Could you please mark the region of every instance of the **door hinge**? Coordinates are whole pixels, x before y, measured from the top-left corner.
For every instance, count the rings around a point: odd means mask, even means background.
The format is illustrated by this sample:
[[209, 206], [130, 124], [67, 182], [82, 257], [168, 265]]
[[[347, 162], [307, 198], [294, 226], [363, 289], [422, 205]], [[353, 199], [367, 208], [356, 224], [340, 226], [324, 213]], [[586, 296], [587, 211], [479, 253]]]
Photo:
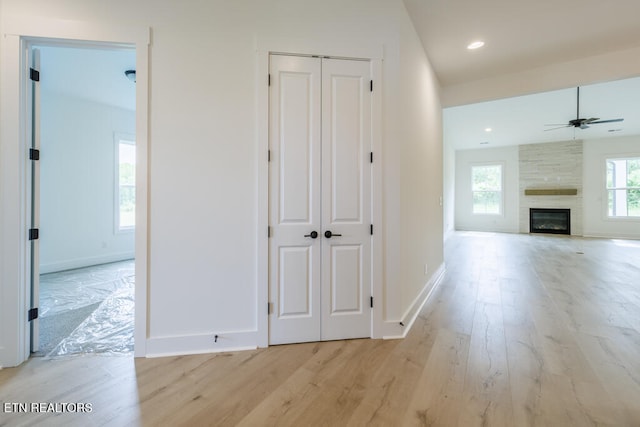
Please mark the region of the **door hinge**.
[[36, 160], [34, 161], [40, 160], [40, 151], [37, 149], [30, 148], [29, 151], [29, 159], [32, 160]]
[[373, 80], [370, 80], [370, 92], [373, 92]]
[[268, 150], [268, 162], [272, 161], [271, 160], [271, 150]]
[[268, 74], [268, 86], [271, 86], [271, 76], [272, 75]]
[[38, 318], [38, 309], [37, 307], [35, 308], [31, 308], [28, 312], [28, 321], [31, 321]]
[[37, 240], [39, 237], [39, 229], [35, 228], [31, 229], [29, 229], [29, 240]]
[[268, 233], [267, 231], [268, 237], [269, 239], [271, 236], [271, 228], [270, 226], [266, 227], [268, 228]]
[[269, 302], [267, 304], [267, 314], [270, 315], [272, 311], [272, 304], [273, 303]]
[[373, 305], [374, 298], [372, 295], [370, 298], [370, 307], [373, 308], [374, 304]]
[[37, 70], [33, 68], [30, 68], [30, 79], [35, 82], [39, 82], [40, 80], [40, 72]]
[[373, 163], [373, 152], [370, 152], [370, 163]]
[[370, 227], [370, 235], [373, 235], [373, 224], [371, 224]]

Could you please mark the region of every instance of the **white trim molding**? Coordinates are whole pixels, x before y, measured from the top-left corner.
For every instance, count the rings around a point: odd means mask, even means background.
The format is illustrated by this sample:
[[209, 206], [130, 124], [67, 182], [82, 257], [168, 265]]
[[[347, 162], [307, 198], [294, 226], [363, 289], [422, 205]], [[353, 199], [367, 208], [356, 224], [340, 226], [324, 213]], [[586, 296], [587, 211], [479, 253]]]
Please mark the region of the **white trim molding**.
[[406, 311], [400, 320], [386, 321], [384, 325], [384, 339], [400, 339], [406, 337], [423, 307], [444, 278], [445, 272], [445, 265], [443, 262], [437, 269]]
[[148, 105], [149, 85], [148, 74], [150, 27], [112, 26], [94, 22], [60, 20], [28, 16], [3, 16], [1, 37], [2, 67], [0, 86], [0, 120], [2, 124], [0, 131], [0, 204], [3, 212], [0, 224], [0, 233], [3, 237], [0, 246], [0, 257], [2, 264], [0, 272], [0, 366], [17, 366], [29, 357], [29, 325], [26, 321], [30, 298], [30, 259], [27, 232], [30, 188], [28, 176], [28, 124], [30, 115], [28, 99], [28, 68], [27, 53], [32, 45], [56, 45], [82, 47], [127, 47], [136, 49], [136, 133], [137, 153], [139, 161], [136, 176], [137, 190], [136, 225], [135, 356], [146, 356], [146, 340], [148, 336], [148, 228]]
[[254, 350], [258, 347], [254, 344], [258, 341], [257, 331], [241, 331], [237, 332], [226, 332], [180, 336], [157, 337], [151, 338], [147, 341], [147, 352], [146, 357], [158, 357], [199, 354], [248, 350]]

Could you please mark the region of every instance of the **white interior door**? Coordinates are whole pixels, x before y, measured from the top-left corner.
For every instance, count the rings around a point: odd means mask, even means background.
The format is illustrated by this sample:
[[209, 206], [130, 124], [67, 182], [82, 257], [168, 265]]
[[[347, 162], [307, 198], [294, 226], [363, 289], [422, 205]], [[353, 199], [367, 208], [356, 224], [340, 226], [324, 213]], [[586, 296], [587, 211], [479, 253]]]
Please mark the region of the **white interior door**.
[[270, 343], [279, 344], [295, 342], [318, 341], [320, 337], [320, 272], [321, 239], [310, 237], [320, 233], [321, 221], [321, 140], [320, 113], [321, 65], [317, 58], [281, 56], [271, 56], [270, 137], [270, 204], [269, 211], [271, 232], [270, 245], [270, 301], [272, 305], [270, 320]]
[[322, 340], [367, 337], [371, 336], [371, 310], [370, 305], [371, 287], [371, 165], [369, 158], [371, 147], [371, 125], [370, 66], [368, 62], [351, 60], [322, 59], [322, 222], [323, 231], [322, 254]]
[[369, 63], [365, 61], [339, 60], [276, 55], [270, 57], [270, 175], [269, 219], [271, 234], [269, 246], [269, 295], [271, 307], [269, 330], [271, 344], [365, 337], [369, 337], [371, 329], [371, 310], [368, 302], [371, 294], [371, 242], [370, 230], [371, 190], [369, 153], [371, 144], [370, 121]]

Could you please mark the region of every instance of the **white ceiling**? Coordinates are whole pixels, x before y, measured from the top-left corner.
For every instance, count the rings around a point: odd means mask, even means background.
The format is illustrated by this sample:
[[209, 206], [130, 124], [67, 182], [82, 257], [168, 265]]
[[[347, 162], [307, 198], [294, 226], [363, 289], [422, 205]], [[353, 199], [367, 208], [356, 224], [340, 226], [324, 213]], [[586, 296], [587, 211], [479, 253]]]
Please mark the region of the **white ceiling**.
[[[640, 0], [618, 0], [607, 2], [592, 0], [481, 0], [403, 0], [444, 91], [483, 86], [485, 81], [495, 84], [503, 80], [512, 85], [518, 73], [531, 79], [536, 74], [526, 74], [529, 69], [548, 69], [582, 61], [591, 65], [612, 52], [621, 52], [640, 47]], [[574, 75], [545, 76], [535, 84], [545, 90], [568, 88], [541, 93], [444, 109], [444, 127], [445, 143], [463, 149], [576, 139], [602, 138], [640, 134], [640, 80], [636, 78], [586, 86], [585, 81], [598, 81], [586, 76], [592, 69], [585, 69]], [[598, 117], [604, 119], [623, 117], [625, 122], [595, 125], [586, 130], [569, 128], [545, 132], [547, 123], [563, 123], [576, 118], [576, 89], [566, 82], [581, 84], [581, 118]], [[640, 71], [634, 63], [626, 69], [615, 78], [640, 76]], [[486, 42], [484, 47], [473, 52], [465, 47], [477, 38]], [[616, 75], [616, 67], [605, 63], [610, 75]], [[518, 94], [518, 89], [505, 87], [503, 91]], [[530, 84], [530, 80], [522, 81], [521, 85]], [[488, 127], [494, 129], [489, 133], [483, 130]], [[617, 132], [608, 132], [612, 129], [622, 129]], [[488, 146], [479, 144], [488, 140]], [[526, 89], [519, 93], [531, 92]]]
[[129, 110], [135, 110], [135, 84], [125, 77], [124, 72], [129, 69], [135, 69], [135, 50], [129, 49], [94, 49], [46, 46], [39, 47], [41, 60], [41, 84], [43, 89]]
[[[537, 0], [404, 0], [405, 4], [441, 84], [445, 86], [481, 79], [498, 74], [512, 73], [538, 67], [640, 46], [640, 1], [636, 0]], [[468, 51], [465, 46], [477, 39], [485, 40], [486, 46], [476, 51]]]
[[[610, 119], [624, 118], [624, 122], [593, 124], [587, 130], [572, 127], [550, 130], [557, 126], [544, 126], [548, 124], [562, 124], [576, 118], [576, 88], [567, 89], [443, 109], [444, 143], [457, 149], [470, 149], [580, 139], [593, 139], [636, 135], [640, 135], [640, 77], [580, 87], [580, 118], [599, 118], [603, 120]], [[486, 132], [485, 128], [492, 128], [491, 132]]]

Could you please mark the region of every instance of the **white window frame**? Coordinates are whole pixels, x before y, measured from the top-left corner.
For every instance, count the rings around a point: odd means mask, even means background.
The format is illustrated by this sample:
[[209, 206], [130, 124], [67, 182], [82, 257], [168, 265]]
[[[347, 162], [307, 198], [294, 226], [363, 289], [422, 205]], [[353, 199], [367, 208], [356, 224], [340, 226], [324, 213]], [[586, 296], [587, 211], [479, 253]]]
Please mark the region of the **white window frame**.
[[609, 215], [609, 194], [610, 190], [619, 190], [640, 189], [640, 187], [619, 187], [615, 186], [611, 188], [608, 187], [607, 177], [608, 175], [608, 164], [610, 161], [631, 160], [640, 160], [640, 154], [631, 154], [629, 155], [616, 155], [606, 156], [604, 159], [604, 172], [603, 170], [604, 192], [603, 203], [605, 219], [611, 221], [640, 221], [640, 216], [631, 216], [627, 215], [623, 216], [615, 215]]
[[136, 145], [135, 135], [123, 133], [114, 133], [114, 234], [130, 233], [135, 231], [135, 226], [120, 226], [120, 193], [119, 170], [119, 148], [121, 143]]
[[[505, 183], [505, 166], [504, 162], [484, 162], [480, 163], [470, 163], [470, 193], [471, 213], [472, 215], [487, 216], [504, 216], [504, 205]], [[475, 192], [473, 186], [474, 168], [485, 167], [494, 167], [499, 165], [501, 174], [500, 181], [500, 185], [501, 187], [499, 191], [500, 195], [499, 212], [495, 213], [478, 212], [474, 212], [474, 196]]]

